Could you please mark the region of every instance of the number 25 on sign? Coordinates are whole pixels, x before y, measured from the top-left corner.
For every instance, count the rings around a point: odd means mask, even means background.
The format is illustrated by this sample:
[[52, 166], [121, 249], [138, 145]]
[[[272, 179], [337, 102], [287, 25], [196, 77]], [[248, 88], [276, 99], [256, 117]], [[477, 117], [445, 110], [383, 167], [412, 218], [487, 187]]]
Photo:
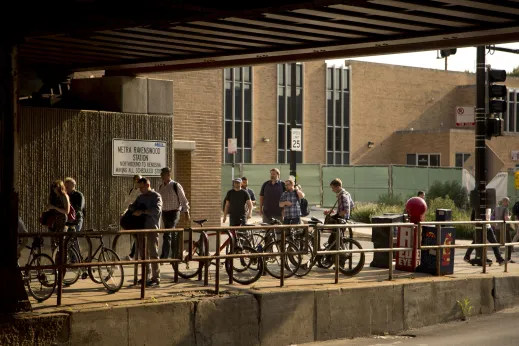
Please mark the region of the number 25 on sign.
[[301, 131], [301, 129], [299, 128], [292, 128], [291, 131], [291, 150], [294, 151], [302, 151]]

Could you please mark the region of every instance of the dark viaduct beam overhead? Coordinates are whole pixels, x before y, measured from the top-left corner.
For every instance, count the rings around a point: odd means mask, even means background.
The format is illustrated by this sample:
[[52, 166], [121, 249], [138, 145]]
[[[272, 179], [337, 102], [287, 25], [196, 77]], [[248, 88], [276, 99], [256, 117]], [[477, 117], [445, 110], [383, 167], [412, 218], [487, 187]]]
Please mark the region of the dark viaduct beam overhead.
[[143, 2], [85, 0], [57, 1], [50, 7], [40, 2], [30, 6], [25, 2], [18, 5], [25, 7], [16, 12], [11, 32], [20, 32], [20, 59], [25, 64], [76, 71], [97, 69], [110, 70], [124, 70], [129, 73], [210, 68], [286, 61], [340, 58], [509, 42], [517, 41], [519, 37], [519, 2], [515, 0], [346, 0], [339, 1], [329, 0], [304, 1], [270, 0], [241, 2], [152, 0]]

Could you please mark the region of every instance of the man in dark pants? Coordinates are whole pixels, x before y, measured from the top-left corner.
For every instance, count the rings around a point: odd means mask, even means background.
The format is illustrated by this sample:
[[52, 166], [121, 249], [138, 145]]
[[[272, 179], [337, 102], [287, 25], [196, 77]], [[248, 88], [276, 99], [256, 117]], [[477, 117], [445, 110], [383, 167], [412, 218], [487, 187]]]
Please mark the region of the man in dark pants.
[[279, 180], [280, 176], [280, 171], [276, 168], [272, 168], [270, 171], [270, 180], [266, 181], [262, 186], [260, 192], [260, 203], [259, 207], [260, 217], [261, 215], [264, 223], [269, 223], [272, 217], [273, 218], [283, 221], [282, 209], [279, 205], [279, 201], [283, 192], [287, 190], [284, 181]]
[[[189, 209], [189, 203], [182, 187], [179, 183], [171, 179], [171, 169], [166, 167], [161, 170], [161, 177], [163, 182], [160, 186], [158, 191], [162, 198], [163, 205], [162, 208], [162, 219], [165, 228], [175, 228], [180, 218], [180, 213], [185, 212], [188, 219], [190, 218]], [[171, 248], [171, 257], [174, 258], [178, 257], [179, 240], [179, 236], [178, 232], [163, 233], [163, 241], [161, 259], [169, 258], [169, 253]]]
[[240, 226], [247, 218], [251, 218], [252, 214], [252, 203], [249, 195], [246, 190], [242, 189], [241, 186], [242, 180], [239, 178], [233, 180], [233, 189], [229, 190], [225, 198], [225, 205], [224, 212], [223, 223], [225, 223], [227, 219], [227, 214], [230, 214], [230, 219], [229, 226]]
[[[82, 193], [76, 190], [76, 182], [72, 177], [67, 177], [64, 182], [67, 194], [68, 194], [71, 206], [73, 207], [76, 213], [76, 220], [72, 222], [65, 224], [73, 227], [76, 232], [81, 232], [84, 219], [85, 201], [84, 197]], [[73, 247], [80, 253], [79, 241], [75, 237]], [[69, 230], [71, 229], [69, 226]]]
[[[489, 224], [486, 224], [482, 226], [487, 228], [487, 241], [490, 243], [497, 243], [497, 238], [496, 240], [495, 234], [492, 228]], [[504, 260], [499, 251], [499, 247], [497, 246], [492, 248], [497, 261], [500, 266], [504, 264]], [[474, 248], [468, 248], [464, 257], [464, 261], [468, 263], [470, 263], [471, 259], [470, 258], [471, 255], [474, 250]], [[471, 222], [475, 220], [475, 210], [472, 210], [471, 218]], [[475, 239], [472, 243], [472, 244], [476, 244], [476, 243]], [[492, 262], [488, 259], [487, 257], [487, 262]]]

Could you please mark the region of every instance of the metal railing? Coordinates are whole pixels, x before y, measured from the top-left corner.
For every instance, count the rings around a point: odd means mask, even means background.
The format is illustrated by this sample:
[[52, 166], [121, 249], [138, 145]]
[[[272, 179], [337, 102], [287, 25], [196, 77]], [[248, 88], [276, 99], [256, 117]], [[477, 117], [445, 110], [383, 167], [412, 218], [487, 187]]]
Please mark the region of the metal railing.
[[[305, 245], [310, 241], [309, 232], [309, 225], [299, 225], [282, 225], [260, 226], [213, 227], [202, 227], [194, 229], [190, 228], [185, 230], [189, 232], [189, 246], [188, 251], [189, 260], [192, 260], [204, 262], [204, 286], [208, 286], [209, 266], [212, 260], [216, 260], [215, 285], [215, 293], [218, 294], [220, 289], [220, 260], [230, 260], [236, 258], [253, 258], [280, 257], [280, 287], [284, 286], [285, 275], [284, 273], [287, 255], [298, 255], [307, 253], [306, 248], [296, 252], [292, 251], [286, 251], [286, 232], [293, 229], [304, 230]], [[268, 231], [270, 230], [279, 231], [281, 236], [280, 240], [281, 244], [281, 251], [268, 253], [264, 252], [260, 252], [248, 254], [238, 254], [234, 253], [235, 241], [233, 232], [246, 231]], [[207, 232], [216, 232], [216, 250], [217, 254], [204, 256], [192, 256], [193, 252], [193, 233], [200, 233], [200, 241], [209, 242]], [[226, 232], [231, 242], [231, 253], [225, 254], [220, 254], [221, 240], [221, 233]], [[229, 284], [233, 284], [232, 268], [230, 273], [228, 273], [229, 279]]]
[[[136, 236], [138, 247], [136, 260], [124, 261], [102, 262], [102, 265], [134, 265], [134, 284], [137, 284], [138, 270], [138, 265], [141, 265], [141, 277], [140, 298], [145, 299], [147, 269], [145, 265], [153, 263], [171, 263], [174, 268], [174, 282], [178, 282], [178, 264], [185, 260], [200, 262], [203, 267], [204, 286], [209, 286], [209, 267], [212, 260], [216, 260], [215, 287], [215, 294], [220, 292], [220, 266], [221, 260], [227, 261], [237, 258], [250, 258], [281, 257], [280, 276], [280, 288], [285, 285], [285, 268], [287, 256], [292, 255], [308, 254], [307, 248], [294, 252], [286, 251], [286, 231], [293, 229], [303, 230], [306, 247], [310, 242], [310, 226], [315, 230], [313, 242], [316, 256], [329, 255], [334, 255], [335, 267], [335, 283], [339, 282], [339, 254], [367, 253], [388, 252], [388, 279], [393, 281], [393, 261], [394, 253], [398, 251], [404, 251], [437, 250], [436, 261], [436, 276], [441, 274], [440, 252], [444, 249], [465, 248], [483, 248], [483, 254], [482, 261], [483, 273], [486, 273], [486, 254], [488, 247], [505, 247], [505, 259], [504, 272], [507, 272], [508, 256], [508, 246], [519, 245], [519, 242], [505, 242], [505, 236], [508, 225], [519, 225], [519, 221], [433, 221], [416, 224], [410, 223], [363, 224], [297, 225], [248, 226], [230, 227], [208, 227], [177, 229], [161, 229], [141, 230], [65, 232], [27, 233], [19, 234], [19, 237], [44, 237], [57, 239], [59, 244], [59, 253], [63, 254], [68, 247], [68, 242], [73, 238], [85, 237], [89, 244], [89, 254], [90, 262], [73, 263], [65, 264], [65, 256], [57, 256], [60, 262], [53, 265], [39, 266], [22, 266], [19, 270], [42, 269], [58, 269], [57, 306], [61, 305], [63, 292], [63, 282], [64, 270], [78, 267], [85, 268], [101, 266], [99, 261], [92, 262], [92, 246], [90, 238], [114, 235], [113, 248], [115, 248], [118, 238], [125, 235]], [[274, 230], [280, 232], [281, 251], [270, 253], [263, 252], [251, 253], [234, 253], [235, 241], [233, 232], [246, 231], [256, 232]], [[360, 228], [387, 228], [390, 233], [388, 248], [353, 249], [341, 250], [341, 230]], [[147, 259], [146, 234], [164, 232], [179, 232], [178, 251], [179, 256], [171, 259]], [[484, 230], [482, 244], [456, 245], [441, 244], [441, 227], [448, 225], [476, 225], [476, 232]], [[417, 244], [412, 247], [393, 247], [393, 227], [405, 227], [412, 228], [417, 234]], [[199, 234], [199, 240], [209, 244], [208, 232], [214, 232], [216, 236], [216, 253], [213, 255], [193, 256], [194, 233]], [[422, 245], [422, 226], [436, 226], [437, 234], [437, 245]], [[335, 250], [320, 250], [321, 238], [321, 231], [335, 232]], [[491, 224], [500, 226], [500, 243], [488, 243], [486, 228]], [[226, 233], [229, 238], [231, 252], [224, 254], [220, 253], [222, 233]], [[184, 231], [189, 234], [188, 248], [185, 249]], [[229, 273], [229, 284], [233, 284], [232, 267]], [[184, 258], [184, 250], [189, 253]], [[199, 271], [199, 280], [203, 272]]]
[[[404, 248], [393, 248], [393, 235], [390, 233], [389, 240], [389, 248], [379, 248], [352, 250], [340, 250], [340, 231], [349, 228], [353, 229], [358, 228], [364, 228], [368, 227], [374, 228], [389, 227], [389, 232], [393, 232], [392, 227], [410, 227], [414, 228], [416, 225], [412, 223], [389, 223], [385, 224], [381, 223], [382, 224], [369, 224], [369, 227], [365, 224], [331, 224], [329, 225], [319, 224], [315, 226], [316, 231], [315, 233], [316, 249], [320, 249], [320, 231], [325, 230], [336, 231], [335, 241], [336, 249], [334, 250], [320, 250], [316, 251], [316, 255], [333, 255], [373, 252], [388, 252], [389, 256], [388, 263], [388, 267], [389, 271], [388, 276], [389, 281], [393, 279], [393, 253], [397, 251], [410, 251], [414, 248], [402, 247]], [[339, 283], [339, 256], [335, 256], [335, 283]]]
[[[136, 259], [131, 261], [119, 260], [121, 261], [102, 262], [102, 265], [134, 265], [134, 284], [137, 284], [137, 271], [138, 265], [141, 265], [141, 299], [145, 298], [147, 270], [146, 265], [153, 263], [177, 263], [181, 261], [181, 258], [165, 259], [146, 259], [147, 256], [146, 235], [152, 233], [159, 233], [180, 232], [179, 240], [180, 254], [182, 254], [183, 243], [184, 239], [184, 229], [150, 229], [146, 230], [97, 231], [63, 232], [22, 233], [17, 236], [21, 238], [54, 238], [58, 243], [58, 248], [59, 254], [65, 254], [65, 249], [68, 249], [68, 243], [74, 238], [86, 237], [89, 246], [87, 259], [91, 262], [71, 263], [69, 264], [65, 263], [66, 256], [56, 256], [60, 262], [53, 265], [33, 266], [26, 265], [19, 268], [22, 271], [34, 269], [57, 269], [58, 273], [57, 292], [57, 306], [60, 306], [62, 302], [64, 270], [71, 268], [80, 268], [101, 267], [100, 261], [92, 262], [92, 247], [91, 238], [113, 235], [117, 237], [125, 235], [135, 235], [137, 243]], [[174, 281], [178, 282], [177, 270], [175, 273]], [[142, 257], [140, 260], [138, 256]]]

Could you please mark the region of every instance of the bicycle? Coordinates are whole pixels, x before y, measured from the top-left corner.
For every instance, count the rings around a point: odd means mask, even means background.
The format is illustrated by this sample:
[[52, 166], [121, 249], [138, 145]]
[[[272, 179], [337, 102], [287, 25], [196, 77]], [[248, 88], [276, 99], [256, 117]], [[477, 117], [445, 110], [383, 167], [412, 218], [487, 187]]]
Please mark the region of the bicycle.
[[[359, 273], [363, 269], [365, 262], [365, 253], [347, 253], [345, 254], [339, 254], [339, 271], [347, 276], [353, 276]], [[344, 226], [346, 227], [340, 229], [340, 238], [339, 249], [344, 250], [363, 249], [360, 243], [352, 238], [352, 231], [350, 227]], [[336, 255], [317, 255], [313, 263], [324, 269], [330, 269], [335, 262], [334, 259]], [[337, 249], [336, 240], [336, 230], [333, 229], [328, 241], [321, 246], [320, 251], [333, 251]], [[315, 217], [311, 217], [311, 221], [308, 222], [312, 225], [323, 224], [323, 222]], [[354, 255], [360, 255], [360, 259], [354, 263]], [[345, 231], [349, 230], [350, 237], [345, 237]], [[320, 232], [316, 230], [315, 236], [320, 236]], [[346, 268], [346, 261], [348, 262], [348, 266]], [[345, 221], [345, 225], [350, 221]]]
[[[299, 276], [305, 276], [301, 273], [297, 274], [304, 260], [303, 258], [304, 254], [302, 254], [304, 247], [298, 246], [293, 235], [296, 229], [291, 228], [285, 239], [285, 248], [284, 252], [286, 252], [285, 259], [285, 263], [284, 278], [289, 278], [294, 275]], [[281, 239], [279, 238], [280, 232], [274, 229], [265, 232], [264, 239], [267, 244], [262, 247], [266, 253], [279, 253], [283, 252], [282, 249]], [[281, 254], [280, 256], [265, 257], [265, 269], [269, 274], [275, 278], [280, 279], [281, 275]], [[272, 218], [269, 223], [262, 223], [262, 225], [282, 225], [282, 223], [279, 219]]]
[[[233, 280], [241, 284], [246, 285], [250, 284], [258, 280], [262, 275], [264, 268], [264, 260], [260, 257], [244, 257], [240, 258], [227, 258], [224, 263], [228, 275], [232, 276]], [[182, 253], [183, 259], [176, 268], [178, 275], [185, 279], [189, 279], [201, 274], [201, 271], [204, 265], [202, 261], [196, 259], [197, 256], [209, 256], [209, 245], [208, 236], [216, 236], [216, 233], [208, 235], [207, 232], [202, 232], [198, 241], [192, 243], [192, 252]], [[228, 239], [221, 244], [219, 249], [217, 249], [213, 256], [218, 256], [221, 251], [225, 250], [227, 254], [254, 254], [259, 252], [249, 246], [243, 237], [238, 236], [236, 230], [227, 231]], [[202, 228], [207, 219], [200, 220], [192, 220]], [[198, 262], [198, 267], [191, 269], [193, 262]], [[212, 261], [209, 265], [216, 265]], [[246, 272], [251, 274], [246, 276]], [[175, 270], [175, 263], [173, 267]]]
[[[63, 276], [63, 283], [68, 286], [73, 284], [78, 281], [80, 274], [82, 279], [89, 277], [93, 282], [102, 284], [109, 292], [117, 292], [122, 286], [124, 282], [124, 269], [122, 265], [118, 264], [114, 265], [107, 265], [91, 266], [86, 269], [82, 267], [67, 268]], [[99, 239], [99, 245], [92, 255], [85, 258], [74, 246], [77, 241], [77, 236], [73, 234], [65, 240], [67, 243], [67, 251], [66, 264], [74, 263], [111, 262], [121, 261], [116, 252], [106, 246], [102, 235], [88, 236], [85, 237], [89, 239]], [[59, 262], [59, 252], [57, 246], [53, 252], [53, 257], [58, 264]], [[118, 229], [118, 225], [113, 224], [108, 226], [108, 231]], [[95, 232], [95, 229], [89, 229], [84, 232]], [[118, 280], [116, 272], [120, 272], [120, 277]]]
[[[57, 281], [57, 269], [25, 269], [22, 273], [22, 278], [31, 296], [39, 302], [41, 302], [51, 297], [55, 289]], [[26, 266], [28, 265], [32, 267], [54, 265], [55, 263], [49, 255], [41, 253], [41, 249], [43, 244], [43, 238], [39, 237], [35, 237], [32, 242], [31, 246], [26, 246], [24, 247], [30, 249], [30, 252]], [[34, 287], [30, 284], [34, 281], [36, 283]]]

